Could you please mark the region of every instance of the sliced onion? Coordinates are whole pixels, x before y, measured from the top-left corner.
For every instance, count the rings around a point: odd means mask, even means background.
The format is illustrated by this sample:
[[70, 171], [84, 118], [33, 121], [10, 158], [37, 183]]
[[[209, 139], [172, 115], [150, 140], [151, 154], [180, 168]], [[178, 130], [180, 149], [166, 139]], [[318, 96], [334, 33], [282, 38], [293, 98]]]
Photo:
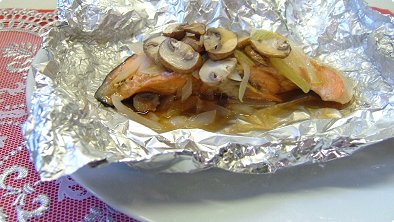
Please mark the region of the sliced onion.
[[211, 109], [216, 110], [217, 114], [221, 116], [226, 117], [233, 115], [233, 112], [230, 110], [213, 102], [209, 102], [207, 105], [208, 109]]
[[[147, 56], [141, 55], [133, 55], [138, 57], [134, 59], [134, 61], [126, 66], [125, 63], [120, 65], [119, 69], [120, 74], [115, 78], [113, 82], [116, 83], [120, 82], [127, 78], [131, 75], [135, 73], [139, 68], [143, 62], [146, 57]], [[124, 69], [126, 70], [123, 70]]]
[[162, 115], [166, 118], [171, 118], [175, 116], [179, 115], [180, 112], [178, 112], [180, 111], [172, 108], [169, 108], [171, 109], [167, 109], [169, 110]]
[[153, 60], [148, 57], [145, 53], [143, 53], [138, 56], [142, 58], [142, 62], [138, 70], [138, 72], [140, 72], [147, 69], [155, 64]]
[[216, 115], [216, 110], [212, 110], [210, 111], [204, 112], [196, 115], [189, 118], [188, 122], [190, 126], [194, 126], [196, 127], [201, 126], [205, 126], [211, 124], [215, 121]]
[[232, 104], [229, 106], [229, 110], [230, 109], [237, 113], [242, 114], [250, 115], [254, 113], [255, 111], [255, 109], [248, 104]]
[[249, 65], [255, 65], [255, 64], [252, 59], [247, 56], [246, 54], [239, 50], [235, 50], [234, 53], [234, 55], [236, 58], [240, 63], [243, 62]]
[[192, 96], [192, 79], [190, 78], [188, 78], [184, 86], [182, 87], [181, 92], [181, 101], [184, 101], [190, 97], [191, 94]]
[[149, 64], [151, 65], [140, 69], [139, 72], [146, 75], [152, 76], [156, 76], [161, 74], [162, 73], [167, 71], [164, 67], [157, 65], [153, 63], [151, 64]]
[[145, 118], [142, 116], [136, 113], [131, 109], [123, 104], [120, 97], [116, 95], [112, 95], [111, 97], [113, 104], [115, 107], [119, 112], [124, 114], [132, 120], [139, 123], [144, 125], [152, 129], [157, 130], [161, 130], [162, 128], [162, 126], [158, 123], [149, 119]]
[[169, 123], [177, 128], [185, 128], [185, 126], [188, 122], [188, 118], [185, 116], [174, 116], [169, 119]]
[[240, 84], [239, 90], [238, 97], [241, 102], [243, 102], [243, 99], [246, 89], [249, 79], [250, 75], [250, 69], [249, 65], [242, 61], [239, 61], [242, 66], [244, 71], [242, 80]]
[[217, 114], [222, 115], [220, 116], [228, 117], [234, 114], [233, 113], [231, 110], [230, 110], [226, 108], [216, 104], [213, 104], [213, 106], [217, 112]]
[[143, 42], [133, 42], [135, 43], [131, 43], [129, 46], [130, 49], [136, 54], [142, 54], [143, 52]]
[[228, 117], [234, 114], [232, 111], [211, 101], [205, 101], [198, 98], [197, 102], [196, 103], [196, 112], [199, 113], [205, 110], [216, 110], [217, 114], [224, 117]]
[[294, 60], [293, 63], [296, 64], [298, 63], [299, 69], [302, 68], [304, 68], [305, 69], [309, 79], [309, 82], [313, 85], [317, 85], [321, 84], [322, 81], [321, 80], [317, 75], [310, 61], [310, 59], [303, 51], [300, 47], [297, 47], [292, 45], [292, 53], [289, 54], [289, 57], [286, 59], [290, 64], [289, 60], [293, 59]]
[[305, 55], [303, 51], [299, 47], [292, 46], [292, 50], [288, 57], [283, 59], [275, 58], [269, 58], [270, 61], [273, 67], [278, 70], [279, 73], [284, 76], [295, 84], [306, 93], [310, 91], [311, 85], [318, 85], [322, 83], [321, 79], [317, 75], [307, 55]]
[[296, 85], [305, 93], [309, 92], [310, 88], [310, 86], [306, 80], [296, 71], [298, 69], [294, 69], [292, 65], [293, 63], [294, 62], [288, 63], [283, 59], [275, 58], [270, 58], [270, 63], [271, 61], [272, 66], [276, 68], [280, 74], [284, 76]]
[[156, 114], [152, 112], [150, 112], [146, 114], [149, 118], [150, 120], [158, 122], [159, 120], [160, 122], [160, 117]]
[[198, 97], [197, 96], [196, 109], [196, 113], [199, 113], [203, 110], [205, 102], [201, 99]]
[[242, 78], [239, 73], [235, 70], [228, 76], [229, 79], [239, 82], [243, 81], [242, 80]]

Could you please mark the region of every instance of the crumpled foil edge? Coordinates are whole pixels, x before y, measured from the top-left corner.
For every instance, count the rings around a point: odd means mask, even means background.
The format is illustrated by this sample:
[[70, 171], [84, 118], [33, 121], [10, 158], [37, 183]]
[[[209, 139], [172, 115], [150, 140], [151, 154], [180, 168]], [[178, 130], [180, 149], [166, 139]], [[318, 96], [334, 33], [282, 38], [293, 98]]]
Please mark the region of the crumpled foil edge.
[[[311, 55], [319, 55], [319, 59], [348, 69], [341, 69], [352, 78], [359, 77], [367, 79], [364, 85], [360, 79], [358, 86], [366, 91], [356, 91], [357, 99], [354, 111], [345, 117], [337, 119], [304, 119], [269, 131], [255, 132], [242, 136], [219, 134], [196, 129], [179, 130], [158, 134], [144, 126], [129, 120], [115, 111], [98, 106], [98, 102], [88, 92], [98, 87], [99, 81], [95, 80], [112, 69], [115, 61], [120, 61], [134, 52], [126, 46], [131, 42], [139, 40], [152, 30], [151, 26], [159, 27], [171, 21], [199, 18], [208, 19], [212, 26], [223, 25], [228, 26], [229, 13], [238, 6], [226, 1], [217, 1], [212, 11], [198, 16], [193, 14], [193, 2], [183, 1], [172, 2], [160, 1], [155, 5], [136, 1], [128, 1], [133, 6], [123, 7], [119, 4], [109, 4], [115, 1], [101, 1], [96, 5], [91, 5], [78, 1], [59, 1], [60, 23], [46, 35], [43, 45], [50, 60], [42, 63], [33, 64], [32, 70], [36, 80], [28, 118], [22, 129], [28, 149], [42, 180], [52, 180], [64, 175], [71, 174], [86, 164], [97, 166], [108, 163], [123, 162], [135, 167], [165, 172], [193, 172], [214, 167], [241, 173], [272, 173], [279, 169], [307, 163], [323, 162], [346, 156], [366, 146], [394, 136], [394, 126], [393, 53], [393, 19], [368, 10], [364, 3], [359, 1], [327, 1], [325, 7], [335, 6], [333, 10], [338, 10], [338, 19], [348, 25], [343, 19], [350, 19], [344, 15], [351, 9], [350, 17], [359, 21], [364, 26], [351, 29], [355, 42], [350, 43], [350, 48], [340, 48], [347, 42], [336, 45], [328, 40], [315, 38], [311, 36], [318, 27], [307, 27], [298, 18], [298, 13], [304, 13], [297, 1], [277, 1], [273, 4], [262, 1], [252, 2], [267, 7], [255, 12], [263, 17], [272, 16], [278, 20], [259, 23], [261, 18], [251, 19], [247, 17], [248, 13], [237, 15], [237, 24], [229, 26], [235, 29], [247, 27], [251, 24], [264, 28], [272, 28], [282, 33], [291, 35], [298, 42], [308, 43], [304, 48], [305, 52]], [[361, 53], [354, 61], [354, 66], [347, 64], [348, 60], [341, 61], [342, 54], [351, 55]], [[106, 25], [122, 27], [118, 35], [109, 34]], [[220, 19], [221, 12], [212, 19], [210, 15], [225, 8], [224, 19]], [[78, 78], [85, 78], [86, 72], [91, 85], [79, 82]], [[357, 71], [352, 71], [360, 65], [363, 73], [357, 76]], [[117, 54], [115, 59], [105, 53], [106, 50]], [[316, 10], [316, 4], [304, 10]], [[339, 32], [334, 38], [346, 38]], [[92, 17], [92, 12], [102, 16]], [[135, 37], [128, 39], [123, 37], [132, 35]], [[180, 17], [169, 16], [172, 12]], [[304, 33], [306, 27], [311, 33]], [[333, 52], [326, 51], [334, 47]], [[107, 59], [111, 64], [104, 64]], [[372, 73], [374, 78], [367, 77]], [[201, 5], [209, 3], [202, 1]]]

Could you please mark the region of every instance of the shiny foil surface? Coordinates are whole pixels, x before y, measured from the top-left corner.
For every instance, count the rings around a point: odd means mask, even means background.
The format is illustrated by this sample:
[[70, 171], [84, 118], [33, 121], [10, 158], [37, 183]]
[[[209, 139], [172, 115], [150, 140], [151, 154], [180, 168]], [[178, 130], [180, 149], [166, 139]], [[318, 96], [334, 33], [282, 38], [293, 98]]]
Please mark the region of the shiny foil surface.
[[[94, 166], [116, 162], [123, 162], [135, 167], [164, 172], [193, 172], [214, 167], [241, 173], [272, 173], [279, 169], [307, 163], [322, 162], [346, 156], [366, 146], [394, 136], [394, 19], [371, 10], [362, 0], [319, 0], [315, 1], [297, 0], [165, 0], [150, 1], [134, 0], [58, 0], [58, 9], [60, 20], [52, 30], [44, 35], [43, 50], [49, 57], [49, 61], [33, 64], [32, 69], [35, 81], [28, 118], [23, 128], [26, 144], [42, 180], [50, 180], [72, 173], [87, 164]], [[140, 41], [170, 22], [190, 22], [195, 21], [206, 23], [210, 27], [223, 26], [238, 32], [242, 30], [265, 29], [281, 33], [303, 48], [307, 54], [340, 70], [355, 83], [354, 101], [341, 112], [331, 110], [331, 118], [319, 118], [319, 113], [327, 110], [300, 109], [283, 118], [275, 128], [236, 135], [226, 134], [224, 130], [220, 132], [209, 132], [199, 129], [181, 129], [162, 133], [158, 133], [129, 119], [111, 108], [105, 107], [94, 98], [94, 94], [107, 74], [129, 56], [134, 54], [130, 43]]]

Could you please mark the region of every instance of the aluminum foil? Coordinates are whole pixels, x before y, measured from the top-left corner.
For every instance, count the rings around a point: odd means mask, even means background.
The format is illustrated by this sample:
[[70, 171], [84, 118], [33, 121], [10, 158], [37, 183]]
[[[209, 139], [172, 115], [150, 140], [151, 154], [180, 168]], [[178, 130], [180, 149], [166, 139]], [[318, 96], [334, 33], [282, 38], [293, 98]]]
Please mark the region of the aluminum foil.
[[[135, 167], [164, 172], [192, 172], [214, 167], [242, 173], [271, 173], [279, 169], [307, 163], [323, 162], [348, 155], [368, 145], [393, 137], [394, 113], [394, 19], [370, 10], [362, 0], [320, 0], [316, 1], [292, 0], [165, 0], [161, 1], [123, 0], [59, 0], [58, 9], [60, 20], [44, 37], [43, 50], [49, 58], [44, 62], [35, 62], [32, 67], [35, 83], [30, 106], [29, 116], [23, 127], [26, 144], [42, 180], [50, 180], [72, 173], [87, 164], [94, 166], [117, 162], [123, 162]], [[351, 105], [330, 118], [318, 118], [316, 110], [301, 109], [286, 116], [271, 130], [254, 131], [238, 135], [231, 135], [220, 132], [209, 132], [198, 129], [181, 129], [163, 133], [157, 133], [148, 128], [130, 120], [110, 108], [104, 107], [94, 98], [94, 94], [107, 74], [127, 57], [133, 54], [131, 43], [142, 40], [151, 33], [162, 28], [168, 22], [203, 22], [211, 26], [222, 26], [236, 31], [260, 28], [282, 33], [302, 47], [306, 53], [340, 70], [355, 82], [355, 98]]]

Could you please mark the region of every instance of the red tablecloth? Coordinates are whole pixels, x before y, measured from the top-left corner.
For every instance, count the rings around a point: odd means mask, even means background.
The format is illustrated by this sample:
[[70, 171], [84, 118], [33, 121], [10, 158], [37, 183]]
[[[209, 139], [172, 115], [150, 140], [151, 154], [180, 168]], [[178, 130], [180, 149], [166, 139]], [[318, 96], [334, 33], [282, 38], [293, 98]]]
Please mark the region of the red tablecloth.
[[[41, 43], [40, 33], [46, 31], [50, 26], [50, 22], [55, 19], [55, 14], [51, 12], [41, 12], [33, 10], [9, 9], [0, 9], [0, 142], [0, 221], [42, 221], [49, 222], [68, 221], [72, 222], [81, 221], [137, 221], [113, 209], [95, 197], [71, 178], [66, 176], [51, 182], [41, 182], [39, 177], [29, 159], [29, 152], [24, 148], [20, 127], [27, 117], [25, 102], [25, 82], [29, 67]], [[382, 13], [391, 14], [391, 12], [383, 10]]]
[[66, 176], [51, 182], [41, 182], [39, 177], [29, 159], [29, 152], [24, 148], [20, 127], [27, 117], [25, 102], [25, 87], [28, 70], [35, 55], [41, 44], [39, 33], [48, 29], [55, 16], [54, 12], [41, 12], [33, 10], [7, 9], [0, 9], [0, 221], [39, 221], [52, 222], [103, 221], [137, 221], [113, 209], [95, 197], [71, 178]]

